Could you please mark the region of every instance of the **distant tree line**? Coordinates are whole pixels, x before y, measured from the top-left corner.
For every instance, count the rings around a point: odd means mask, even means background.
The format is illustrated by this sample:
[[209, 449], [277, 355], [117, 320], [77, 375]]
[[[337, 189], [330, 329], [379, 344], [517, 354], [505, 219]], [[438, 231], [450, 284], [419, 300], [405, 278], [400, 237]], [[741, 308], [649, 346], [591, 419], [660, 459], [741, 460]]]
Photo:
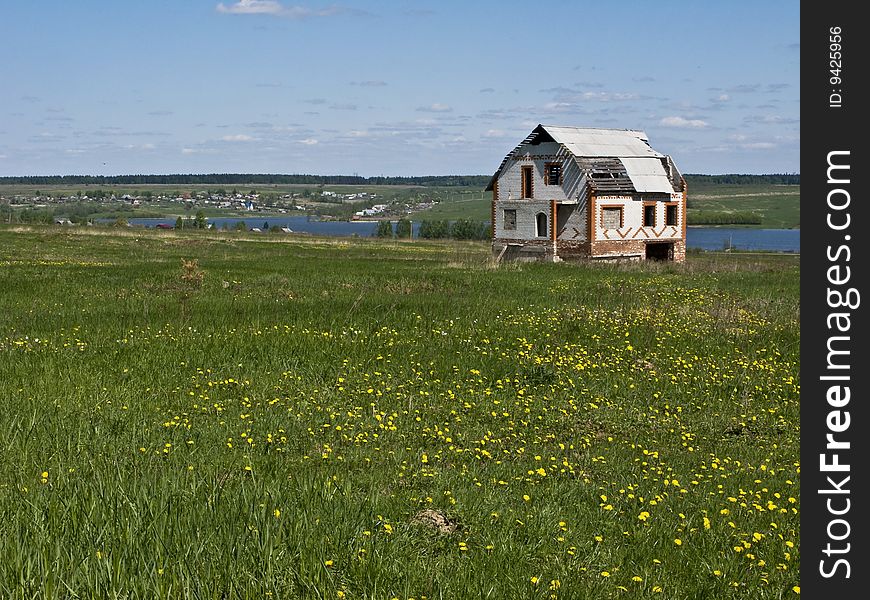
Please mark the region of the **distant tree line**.
[[745, 225], [762, 223], [762, 219], [760, 215], [750, 212], [699, 211], [695, 212], [688, 212], [688, 216], [687, 225], [725, 225], [738, 224]]
[[[424, 239], [485, 240], [489, 240], [491, 235], [490, 225], [484, 222], [464, 219], [454, 221], [442, 220], [425, 220], [421, 222], [416, 237]], [[374, 236], [381, 238], [389, 238], [410, 239], [412, 235], [412, 225], [410, 221], [404, 218], [397, 221], [395, 229], [389, 220], [379, 220]]]
[[[474, 187], [485, 188], [492, 176], [485, 175], [407, 176], [382, 176], [368, 177], [344, 175], [332, 175], [328, 176], [297, 174], [214, 174], [144, 174], [107, 176], [85, 175], [21, 176], [0, 177], [0, 184], [35, 185], [127, 185], [149, 184], [186, 185], [302, 184], [311, 185], [404, 185]], [[687, 183], [698, 182], [718, 184], [800, 184], [800, 174], [726, 174], [720, 175], [686, 174]]]
[[684, 176], [691, 192], [691, 183], [724, 184], [767, 184], [790, 185], [800, 185], [800, 174], [767, 174], [761, 175], [739, 174], [707, 175], [699, 174], [685, 174]]
[[175, 185], [237, 185], [260, 184], [353, 185], [410, 185], [429, 186], [486, 187], [491, 177], [487, 175], [463, 175], [392, 177], [384, 176], [369, 177], [342, 175], [325, 176], [297, 174], [169, 174], [163, 175], [147, 174], [107, 176], [86, 175], [24, 176], [14, 176], [0, 177], [0, 184], [35, 185], [132, 185], [154, 184]]

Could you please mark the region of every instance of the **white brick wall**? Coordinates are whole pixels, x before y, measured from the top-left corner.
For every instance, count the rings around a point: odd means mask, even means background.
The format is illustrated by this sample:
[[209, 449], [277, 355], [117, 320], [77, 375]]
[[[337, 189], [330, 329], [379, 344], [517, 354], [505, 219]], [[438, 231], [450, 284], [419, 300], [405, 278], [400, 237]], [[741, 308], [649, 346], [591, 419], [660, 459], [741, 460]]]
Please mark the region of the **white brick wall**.
[[[548, 238], [549, 236], [550, 201], [526, 200], [513, 200], [499, 203], [496, 208], [495, 223], [495, 238], [526, 239], [539, 239], [536, 234], [536, 219], [538, 213], [543, 213], [547, 216], [548, 224]], [[517, 213], [517, 230], [504, 230], [504, 209], [514, 209]]]

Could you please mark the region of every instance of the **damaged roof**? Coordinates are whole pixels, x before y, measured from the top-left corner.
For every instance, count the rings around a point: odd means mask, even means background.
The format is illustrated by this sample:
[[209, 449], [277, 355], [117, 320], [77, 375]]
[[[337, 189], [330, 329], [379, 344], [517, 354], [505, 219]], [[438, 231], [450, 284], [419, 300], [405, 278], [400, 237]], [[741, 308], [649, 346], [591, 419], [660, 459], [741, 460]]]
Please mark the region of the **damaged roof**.
[[577, 157], [662, 157], [665, 156], [653, 150], [649, 145], [645, 132], [633, 130], [587, 128], [541, 125], [535, 129], [536, 140], [528, 142], [534, 144], [549, 140], [543, 139], [545, 135], [554, 141], [563, 145]]
[[[656, 151], [650, 147], [647, 136], [642, 130], [589, 128], [547, 125], [539, 124], [502, 162], [486, 189], [491, 190], [508, 160], [522, 147], [528, 145], [537, 145], [544, 142], [555, 142], [561, 145], [577, 159], [598, 158], [618, 159], [622, 166], [621, 173], [612, 175], [618, 178], [621, 174], [630, 180], [633, 191], [670, 193], [680, 188], [679, 182], [680, 176], [669, 157]], [[578, 160], [582, 170], [585, 162]], [[609, 169], [613, 173], [613, 163]]]

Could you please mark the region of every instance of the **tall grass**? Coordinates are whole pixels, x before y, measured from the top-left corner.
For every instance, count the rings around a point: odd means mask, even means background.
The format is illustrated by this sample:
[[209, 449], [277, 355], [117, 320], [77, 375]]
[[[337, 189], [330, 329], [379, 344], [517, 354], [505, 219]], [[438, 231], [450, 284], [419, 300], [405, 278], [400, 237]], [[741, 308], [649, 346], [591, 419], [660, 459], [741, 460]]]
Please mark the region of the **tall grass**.
[[[0, 231], [0, 394], [0, 596], [13, 598], [777, 598], [793, 596], [799, 581], [799, 269], [792, 257], [692, 255], [686, 265], [493, 265], [484, 243], [266, 239], [231, 235], [92, 234], [22, 228]], [[418, 515], [428, 510], [456, 526], [442, 533]]]

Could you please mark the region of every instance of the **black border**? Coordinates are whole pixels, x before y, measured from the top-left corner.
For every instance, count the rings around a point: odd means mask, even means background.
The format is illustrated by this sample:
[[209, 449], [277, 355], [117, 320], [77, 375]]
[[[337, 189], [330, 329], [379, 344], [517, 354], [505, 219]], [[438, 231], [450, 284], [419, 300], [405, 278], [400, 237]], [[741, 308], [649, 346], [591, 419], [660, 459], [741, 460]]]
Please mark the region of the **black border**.
[[[867, 527], [868, 501], [867, 437], [870, 432], [866, 378], [870, 365], [866, 347], [867, 278], [869, 237], [863, 233], [870, 228], [867, 212], [866, 172], [867, 123], [865, 115], [868, 110], [863, 57], [868, 56], [867, 40], [870, 30], [858, 15], [861, 3], [804, 3], [801, 12], [801, 293], [801, 597], [845, 599], [868, 597], [870, 566], [867, 549], [870, 538]], [[819, 491], [831, 488], [827, 476], [840, 483], [843, 473], [821, 472], [820, 454], [825, 453], [828, 411], [837, 410], [828, 404], [826, 394], [832, 382], [820, 380], [820, 376], [833, 374], [827, 366], [829, 336], [839, 334], [828, 329], [828, 314], [841, 311], [849, 311], [851, 326], [848, 334], [848, 355], [851, 398], [849, 404], [838, 410], [850, 412], [850, 427], [835, 438], [851, 443], [849, 450], [839, 451], [839, 462], [849, 464], [848, 495], [824, 494]], [[849, 538], [831, 544], [835, 547], [850, 544], [848, 553], [826, 556], [824, 551], [829, 540], [827, 529], [830, 520], [841, 517], [849, 522]], [[831, 27], [842, 28], [841, 84], [831, 84], [830, 41]], [[827, 300], [828, 288], [845, 290], [853, 286], [862, 296], [857, 309], [831, 308]], [[849, 163], [849, 184], [828, 183], [828, 156], [831, 151], [850, 151], [836, 160]], [[834, 189], [847, 189], [850, 206], [839, 213], [828, 208], [828, 194]], [[839, 264], [841, 278], [849, 266], [850, 282], [836, 286], [829, 282], [828, 268]], [[848, 579], [842, 563], [831, 578], [822, 577], [820, 560], [829, 573], [837, 558], [845, 558], [851, 567]], [[844, 211], [849, 211], [850, 226], [837, 232], [826, 223], [830, 212], [839, 223], [844, 221]], [[834, 497], [834, 508], [843, 508], [847, 496], [851, 502], [849, 512], [839, 517], [830, 514], [825, 502]], [[844, 250], [833, 262], [828, 256], [844, 244], [850, 247], [849, 261]], [[842, 106], [831, 107], [831, 93], [842, 95]], [[846, 530], [841, 522], [833, 530], [836, 535]], [[835, 192], [835, 201], [842, 203], [846, 196]]]

